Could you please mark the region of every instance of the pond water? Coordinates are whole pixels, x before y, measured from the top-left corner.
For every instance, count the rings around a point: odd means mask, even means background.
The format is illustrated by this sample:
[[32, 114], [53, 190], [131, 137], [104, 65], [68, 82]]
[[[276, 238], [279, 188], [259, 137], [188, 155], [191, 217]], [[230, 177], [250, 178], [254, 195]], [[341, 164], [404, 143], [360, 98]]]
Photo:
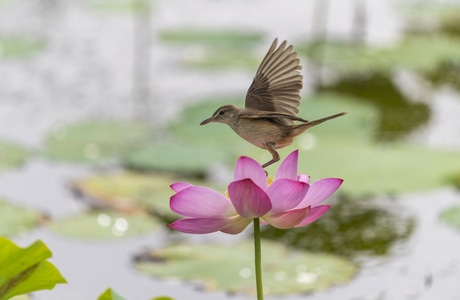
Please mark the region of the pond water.
[[[286, 3], [278, 1], [230, 1], [201, 0], [190, 2], [175, 0], [152, 1], [151, 29], [138, 35], [152, 38], [152, 48], [146, 53], [135, 47], [134, 26], [145, 21], [132, 17], [123, 5], [113, 8], [106, 1], [0, 0], [0, 36], [14, 35], [36, 39], [37, 52], [19, 58], [7, 57], [7, 47], [0, 47], [0, 138], [18, 142], [37, 150], [41, 149], [49, 132], [61, 130], [63, 124], [84, 119], [150, 117], [149, 124], [160, 128], [178, 116], [184, 105], [224, 94], [245, 93], [254, 71], [235, 69], [218, 71], [180, 68], [177, 58], [186, 55], [179, 48], [166, 45], [159, 40], [159, 34], [163, 29], [189, 27], [246, 29], [264, 33], [264, 46], [276, 35], [293, 43], [312, 37], [312, 18], [314, 3], [297, 0]], [[350, 283], [310, 295], [297, 295], [281, 297], [288, 300], [309, 299], [315, 300], [336, 299], [458, 299], [460, 288], [457, 282], [460, 277], [460, 233], [439, 220], [439, 213], [459, 203], [460, 193], [455, 188], [445, 187], [434, 190], [365, 198], [373, 203], [370, 210], [353, 209], [353, 201], [342, 204], [344, 210], [348, 209], [353, 220], [363, 218], [361, 224], [342, 222], [323, 223], [326, 229], [322, 234], [341, 236], [344, 227], [365, 227], [367, 222], [392, 223], [395, 234], [381, 248], [375, 247], [376, 239], [370, 239], [372, 245], [341, 247], [341, 241], [323, 242], [328, 244], [315, 247], [308, 243], [308, 237], [284, 237], [286, 241], [307, 239], [306, 246], [293, 243], [295, 247], [326, 251], [346, 256], [360, 264], [361, 270]], [[227, 299], [244, 300], [252, 297], [200, 291], [194, 285], [149, 278], [133, 268], [133, 257], [147, 249], [163, 246], [179, 238], [163, 228], [150, 234], [107, 241], [75, 239], [58, 235], [43, 226], [13, 239], [23, 247], [38, 239], [43, 240], [53, 252], [52, 260], [70, 284], [57, 286], [54, 290], [36, 293], [33, 299], [43, 300], [64, 299], [96, 299], [106, 288], [111, 287], [128, 299], [147, 299], [154, 296], [168, 295], [177, 299]], [[102, 167], [61, 163], [36, 156], [21, 167], [0, 173], [0, 196], [45, 213], [53, 219], [60, 219], [86, 211], [89, 206], [68, 188], [71, 180], [103, 171], [120, 169], [117, 164]], [[431, 114], [425, 127], [409, 136], [409, 140], [417, 145], [439, 148], [460, 149], [460, 121], [457, 117], [460, 107], [458, 95], [449, 88], [435, 93], [432, 103], [425, 103]], [[367, 1], [369, 15], [366, 39], [370, 44], [392, 44], [401, 36], [402, 20], [394, 8], [396, 0]], [[330, 36], [347, 36], [352, 28], [353, 1], [330, 1]], [[235, 238], [213, 233], [204, 237], [186, 237], [193, 241], [214, 241], [227, 242]], [[144, 66], [138, 62], [141, 73], [132, 70], [135, 55], [148, 58]], [[148, 95], [153, 99], [150, 103], [130, 100]], [[351, 231], [348, 240], [356, 242]], [[305, 90], [314, 90], [308, 83]], [[348, 213], [339, 211], [334, 216]], [[310, 78], [305, 70], [306, 82]], [[282, 238], [274, 233], [272, 238]]]

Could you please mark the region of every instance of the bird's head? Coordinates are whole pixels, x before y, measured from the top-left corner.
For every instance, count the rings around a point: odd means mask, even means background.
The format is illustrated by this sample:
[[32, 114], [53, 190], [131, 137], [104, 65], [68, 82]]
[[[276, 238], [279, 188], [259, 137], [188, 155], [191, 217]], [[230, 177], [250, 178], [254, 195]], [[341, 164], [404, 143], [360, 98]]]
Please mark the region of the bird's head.
[[239, 108], [236, 107], [232, 105], [223, 105], [216, 110], [211, 117], [201, 122], [200, 125], [204, 125], [207, 124], [211, 122], [218, 122], [223, 123], [229, 125], [235, 120], [238, 115]]

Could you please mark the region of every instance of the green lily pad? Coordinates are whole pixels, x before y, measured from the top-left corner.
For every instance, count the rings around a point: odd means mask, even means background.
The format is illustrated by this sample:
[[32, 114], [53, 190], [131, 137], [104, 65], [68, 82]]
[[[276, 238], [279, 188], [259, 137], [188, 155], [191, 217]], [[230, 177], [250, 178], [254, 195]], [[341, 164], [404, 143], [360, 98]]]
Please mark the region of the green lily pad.
[[412, 3], [406, 3], [402, 5], [399, 5], [404, 18], [408, 24], [409, 29], [408, 32], [410, 33], [414, 32], [419, 34], [422, 33], [426, 34], [451, 33], [457, 34], [459, 28], [454, 28], [456, 18], [458, 20], [460, 13], [460, 7], [458, 3], [450, 2], [452, 3], [442, 2], [419, 1]]
[[43, 50], [45, 46], [45, 42], [40, 39], [28, 37], [14, 36], [4, 36], [0, 38], [0, 59], [13, 59], [27, 57], [31, 56], [38, 53]]
[[17, 236], [37, 226], [43, 220], [43, 216], [35, 211], [16, 205], [14, 205], [0, 198], [0, 236], [4, 236], [9, 237]]
[[326, 66], [343, 73], [359, 73], [376, 72], [389, 74], [396, 68], [404, 68], [421, 72], [426, 72], [435, 68], [441, 63], [447, 60], [456, 60], [460, 59], [460, 55], [457, 50], [460, 46], [460, 39], [453, 39], [447, 35], [439, 34], [435, 35], [419, 35], [408, 37], [399, 44], [391, 48], [368, 48], [363, 46], [337, 42], [331, 42], [319, 44], [309, 44], [299, 47], [299, 51], [307, 54], [311, 60], [322, 63]]
[[145, 143], [151, 139], [151, 132], [148, 126], [134, 123], [127, 123], [112, 121], [86, 121], [86, 122], [67, 125], [61, 127], [51, 132], [46, 141], [45, 150], [46, 155], [54, 159], [76, 162], [101, 162], [116, 158], [133, 150], [141, 144]]
[[[237, 157], [253, 146], [243, 140], [233, 132], [226, 125], [214, 123], [203, 126], [199, 126], [200, 122], [211, 116], [214, 111], [225, 102], [204, 102], [186, 108], [180, 117], [179, 122], [172, 124], [169, 128], [173, 137], [167, 140], [162, 140], [155, 143], [145, 144], [144, 147], [125, 155], [123, 159], [124, 165], [135, 170], [162, 171], [166, 171], [178, 173], [183, 173], [203, 177], [209, 170], [213, 166], [219, 164], [233, 164]], [[230, 98], [227, 103], [235, 103]]]
[[329, 211], [317, 221], [305, 227], [282, 230], [269, 226], [263, 227], [262, 234], [263, 238], [271, 239], [296, 249], [317, 252], [334, 254], [349, 257], [354, 257], [362, 255], [389, 255], [397, 243], [405, 242], [411, 235], [415, 227], [415, 218], [401, 216], [396, 209], [390, 209], [386, 206], [380, 205], [371, 199], [366, 198], [360, 199], [341, 195], [335, 198]]
[[166, 30], [160, 33], [160, 37], [164, 42], [173, 43], [179, 43], [183, 44], [194, 43], [204, 44], [216, 46], [225, 46], [232, 47], [251, 46], [255, 45], [262, 41], [263, 37], [262, 33], [238, 30], [220, 30], [198, 29], [189, 28], [187, 29], [172, 29]]
[[21, 146], [7, 142], [0, 141], [0, 170], [14, 167], [22, 164], [30, 157], [31, 153], [30, 151], [26, 149]]
[[[255, 294], [255, 290], [253, 246], [253, 242], [245, 242], [234, 245], [217, 245], [177, 244], [143, 254], [137, 257], [136, 266], [140, 271], [149, 275], [162, 278], [171, 278], [198, 283], [207, 290], [223, 290], [230, 293], [247, 294]], [[266, 295], [284, 295], [317, 291], [322, 291], [335, 285], [346, 283], [354, 277], [357, 271], [357, 266], [343, 258], [327, 254], [314, 254], [306, 252], [294, 252], [287, 249], [282, 244], [266, 241], [262, 241], [262, 266], [265, 291]]]
[[174, 30], [168, 30], [161, 33], [160, 38], [165, 42], [175, 44], [187, 44], [183, 51], [183, 63], [189, 67], [193, 67], [213, 69], [232, 68], [247, 68], [256, 69], [262, 58], [261, 54], [254, 51], [256, 46], [262, 41], [263, 35], [259, 33], [246, 31], [228, 30], [190, 29], [178, 29]]
[[144, 171], [163, 171], [189, 175], [201, 178], [205, 176], [208, 171], [216, 164], [230, 163], [229, 156], [229, 152], [223, 150], [218, 146], [211, 146], [204, 144], [199, 144], [195, 143], [191, 144], [183, 140], [170, 140], [159, 143], [152, 143], [144, 145], [142, 148], [123, 157], [123, 162], [126, 167], [130, 169]]
[[458, 229], [460, 229], [460, 206], [456, 206], [446, 210], [441, 213], [440, 218], [442, 221]]
[[75, 238], [90, 239], [112, 239], [138, 235], [156, 230], [159, 226], [159, 223], [145, 213], [134, 213], [130, 214], [105, 211], [92, 211], [61, 220], [55, 220], [49, 223], [49, 228], [55, 233]]
[[74, 189], [88, 198], [93, 202], [93, 206], [107, 208], [122, 212], [132, 212], [147, 211], [154, 215], [164, 217], [168, 219], [177, 219], [177, 215], [171, 211], [169, 204], [169, 199], [174, 193], [169, 186], [173, 183], [180, 181], [186, 181], [196, 185], [203, 185], [210, 186], [198, 180], [190, 180], [163, 174], [153, 174], [126, 172], [121, 173], [103, 174], [77, 180], [73, 184]]
[[151, 5], [149, 0], [98, 0], [91, 3], [91, 8], [96, 11], [110, 13], [136, 13], [150, 11], [151, 9]]
[[11, 297], [45, 289], [53, 289], [56, 284], [67, 283], [55, 266], [47, 260], [52, 254], [46, 245], [41, 241], [37, 241], [26, 248], [20, 248], [11, 241], [0, 236], [0, 249], [2, 254], [0, 257], [0, 269], [2, 273], [0, 277], [0, 299], [10, 299]]

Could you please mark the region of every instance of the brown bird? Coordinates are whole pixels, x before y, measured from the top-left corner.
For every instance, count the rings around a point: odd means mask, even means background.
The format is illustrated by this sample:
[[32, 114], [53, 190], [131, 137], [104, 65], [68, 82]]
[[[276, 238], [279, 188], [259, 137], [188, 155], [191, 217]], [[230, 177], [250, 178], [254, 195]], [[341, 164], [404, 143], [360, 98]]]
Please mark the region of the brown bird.
[[[297, 116], [301, 98], [299, 94], [302, 87], [302, 76], [299, 71], [301, 68], [300, 61], [292, 45], [287, 46], [286, 40], [277, 48], [277, 39], [276, 37], [263, 59], [247, 92], [245, 100], [245, 108], [241, 108], [231, 105], [224, 105], [217, 109], [211, 117], [200, 123], [202, 125], [212, 122], [220, 122], [228, 125], [242, 138], [258, 147], [268, 150], [272, 155], [272, 159], [261, 166], [264, 168], [272, 164], [280, 159], [277, 149], [290, 145], [296, 137], [311, 127], [347, 113], [343, 112], [312, 121], [305, 120]], [[300, 121], [300, 125], [293, 122]]]

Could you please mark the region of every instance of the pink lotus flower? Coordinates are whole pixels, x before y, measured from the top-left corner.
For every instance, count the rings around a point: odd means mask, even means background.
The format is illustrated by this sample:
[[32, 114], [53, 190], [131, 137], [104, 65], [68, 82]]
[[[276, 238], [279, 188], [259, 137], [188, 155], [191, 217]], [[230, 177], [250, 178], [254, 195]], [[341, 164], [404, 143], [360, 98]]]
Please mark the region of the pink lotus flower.
[[329, 209], [331, 205], [319, 205], [339, 188], [344, 180], [336, 178], [325, 178], [309, 184], [310, 177], [304, 174], [298, 175], [298, 151], [296, 150], [289, 155], [281, 164], [272, 183], [268, 183], [264, 169], [253, 159], [243, 156], [238, 159], [234, 174], [234, 180], [228, 185], [228, 197], [211, 189], [182, 182], [175, 183], [170, 186], [176, 193], [170, 198], [170, 206], [173, 211], [186, 217], [169, 225], [170, 228], [186, 233], [202, 234], [220, 231], [231, 234], [241, 233], [255, 218], [261, 218], [263, 223], [283, 229], [308, 225], [318, 219]]

